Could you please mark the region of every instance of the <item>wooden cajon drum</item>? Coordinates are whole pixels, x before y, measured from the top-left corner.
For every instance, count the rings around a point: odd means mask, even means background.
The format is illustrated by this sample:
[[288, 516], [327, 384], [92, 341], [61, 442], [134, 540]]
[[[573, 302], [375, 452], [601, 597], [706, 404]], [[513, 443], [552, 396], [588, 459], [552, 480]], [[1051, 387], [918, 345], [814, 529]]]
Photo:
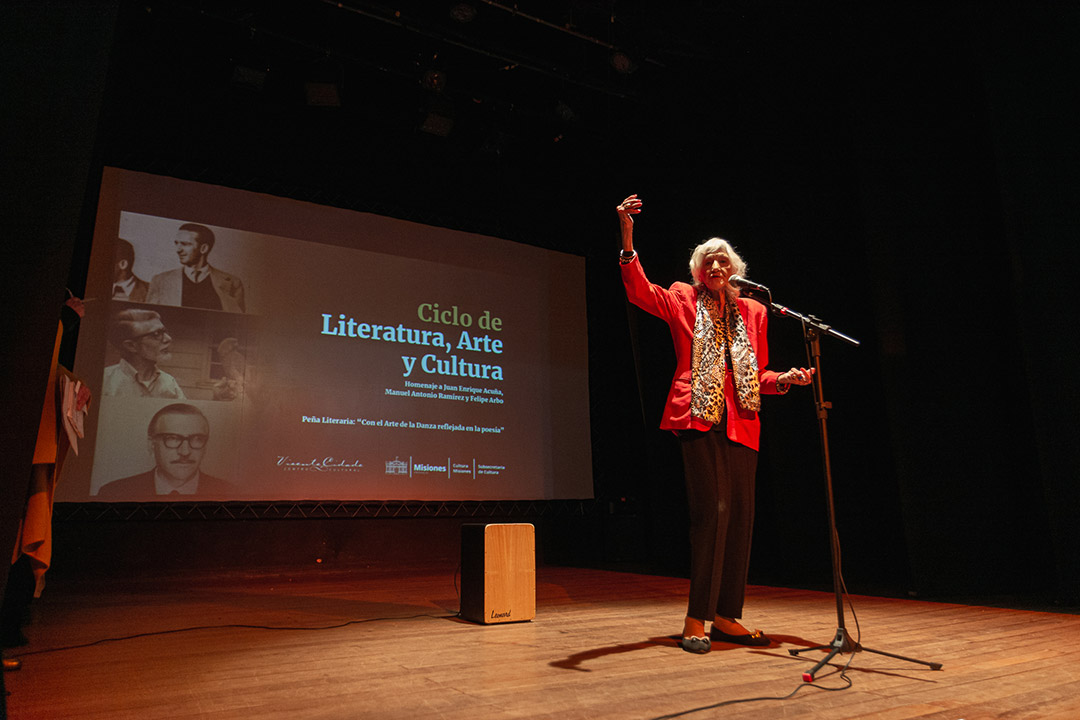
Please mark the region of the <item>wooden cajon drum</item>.
[[509, 524], [466, 524], [462, 526], [461, 559], [461, 617], [483, 624], [529, 621], [535, 617], [535, 528], [531, 523]]

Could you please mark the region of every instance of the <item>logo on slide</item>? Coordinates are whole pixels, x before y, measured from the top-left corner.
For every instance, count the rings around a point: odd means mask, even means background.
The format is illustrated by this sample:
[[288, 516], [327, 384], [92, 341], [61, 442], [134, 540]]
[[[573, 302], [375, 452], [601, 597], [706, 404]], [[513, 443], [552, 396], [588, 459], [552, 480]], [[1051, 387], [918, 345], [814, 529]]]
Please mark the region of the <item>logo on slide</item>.
[[297, 458], [290, 456], [278, 456], [276, 465], [286, 471], [344, 472], [362, 472], [363, 465], [358, 459], [346, 460], [330, 456], [322, 458]]
[[448, 478], [450, 474], [449, 465], [449, 459], [444, 460], [442, 465], [416, 461], [410, 456], [406, 461], [395, 455], [394, 460], [385, 461], [385, 474], [413, 477], [417, 475], [434, 474], [445, 474]]

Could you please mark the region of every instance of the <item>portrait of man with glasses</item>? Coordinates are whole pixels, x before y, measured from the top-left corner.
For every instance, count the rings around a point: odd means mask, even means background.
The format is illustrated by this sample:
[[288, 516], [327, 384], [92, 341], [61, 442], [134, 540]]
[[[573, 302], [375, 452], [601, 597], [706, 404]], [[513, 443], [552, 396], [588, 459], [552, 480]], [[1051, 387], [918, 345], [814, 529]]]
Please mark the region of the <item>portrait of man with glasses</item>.
[[229, 497], [234, 489], [229, 482], [202, 472], [201, 466], [210, 438], [209, 422], [200, 409], [190, 404], [174, 403], [157, 410], [147, 428], [147, 442], [156, 466], [146, 472], [107, 483], [100, 488], [97, 494], [102, 500], [117, 500], [136, 501], [151, 499], [168, 499], [161, 496], [182, 496], [197, 495], [201, 498]]
[[168, 333], [158, 312], [144, 309], [127, 309], [115, 314], [109, 332], [110, 341], [121, 354], [120, 361], [105, 368], [101, 394], [106, 396], [145, 397], [187, 399], [176, 379], [158, 366], [171, 358], [172, 337]]

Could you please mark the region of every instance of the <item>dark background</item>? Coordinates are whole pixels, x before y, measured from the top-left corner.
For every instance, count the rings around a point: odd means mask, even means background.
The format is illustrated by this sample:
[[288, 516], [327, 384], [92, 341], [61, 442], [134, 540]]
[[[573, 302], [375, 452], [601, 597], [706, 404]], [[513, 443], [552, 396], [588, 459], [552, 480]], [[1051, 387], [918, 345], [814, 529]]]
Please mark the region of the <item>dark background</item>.
[[[1080, 595], [1077, 384], [1076, 281], [1080, 144], [1076, 131], [1079, 7], [1057, 2], [686, 2], [574, 0], [519, 2], [517, 16], [490, 2], [473, 2], [470, 23], [451, 17], [452, 2], [281, 2], [105, 2], [7, 2], [2, 11], [4, 338], [3, 450], [8, 461], [0, 490], [0, 547], [12, 547], [22, 506], [51, 346], [66, 288], [82, 293], [101, 168], [108, 165], [399, 217], [579, 254], [586, 257], [595, 502], [366, 510], [346, 519], [311, 508], [244, 511], [57, 508], [54, 573], [83, 575], [280, 564], [453, 560], [461, 522], [509, 519], [537, 524], [541, 561], [682, 574], [688, 564], [681, 466], [675, 438], [656, 429], [674, 360], [666, 325], [627, 305], [618, 276], [615, 204], [632, 191], [647, 200], [635, 232], [643, 263], [654, 283], [685, 279], [690, 248], [712, 235], [731, 239], [778, 302], [818, 316], [863, 344], [823, 340], [823, 371], [839, 532], [850, 591], [1074, 607]], [[831, 588], [821, 451], [811, 392], [798, 388], [785, 398], [765, 398], [752, 583]], [[800, 326], [777, 317], [769, 324], [773, 368], [807, 364]], [[310, 81], [337, 86], [339, 105], [312, 105], [305, 91]], [[632, 72], [619, 72], [610, 60], [615, 49], [625, 54]]]

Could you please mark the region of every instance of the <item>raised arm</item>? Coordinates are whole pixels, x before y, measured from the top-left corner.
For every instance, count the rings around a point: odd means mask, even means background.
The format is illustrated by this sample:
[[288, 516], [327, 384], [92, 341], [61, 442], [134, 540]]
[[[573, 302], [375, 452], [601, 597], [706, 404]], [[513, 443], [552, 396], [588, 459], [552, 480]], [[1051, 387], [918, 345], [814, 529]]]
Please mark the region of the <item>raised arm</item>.
[[621, 234], [623, 255], [630, 255], [634, 252], [633, 241], [633, 231], [634, 221], [632, 216], [640, 213], [643, 204], [636, 194], [632, 194], [621, 202], [617, 207], [617, 212], [619, 217]]
[[633, 232], [634, 220], [632, 216], [641, 213], [642, 202], [635, 193], [628, 197], [616, 207], [619, 216], [622, 241], [622, 250], [620, 254], [620, 269], [628, 299], [642, 309], [667, 321], [671, 320], [677, 316], [684, 304], [682, 298], [673, 292], [676, 286], [680, 286], [689, 292], [690, 286], [678, 283], [667, 289], [649, 282], [642, 269], [633, 246]]

